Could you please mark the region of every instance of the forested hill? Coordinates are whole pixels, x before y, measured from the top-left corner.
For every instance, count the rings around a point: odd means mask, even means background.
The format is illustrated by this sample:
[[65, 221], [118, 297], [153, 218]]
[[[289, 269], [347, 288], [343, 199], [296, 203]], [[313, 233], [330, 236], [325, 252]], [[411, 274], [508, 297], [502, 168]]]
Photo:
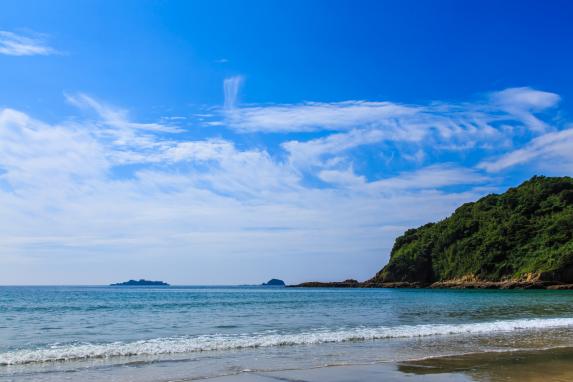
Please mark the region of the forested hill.
[[475, 202], [462, 205], [449, 217], [437, 223], [432, 223], [407, 231], [396, 240], [388, 263], [368, 284], [377, 284], [399, 282], [429, 283], [452, 280], [467, 281], [541, 280], [573, 283], [573, 179], [569, 177], [549, 177], [537, 176], [500, 195], [489, 195]]

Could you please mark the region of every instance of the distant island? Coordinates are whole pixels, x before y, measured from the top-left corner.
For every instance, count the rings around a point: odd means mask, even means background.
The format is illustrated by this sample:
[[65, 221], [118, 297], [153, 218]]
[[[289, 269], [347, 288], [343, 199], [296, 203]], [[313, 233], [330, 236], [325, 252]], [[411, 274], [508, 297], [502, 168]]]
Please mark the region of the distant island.
[[270, 280], [266, 283], [263, 283], [262, 286], [284, 286], [286, 285], [284, 281], [279, 279], [274, 279], [274, 278]]
[[528, 288], [573, 289], [573, 179], [569, 177], [550, 177], [537, 176], [502, 194], [491, 194], [475, 202], [463, 204], [449, 217], [437, 223], [430, 223], [407, 231], [395, 241], [388, 264], [371, 279], [364, 282], [353, 280], [327, 283], [313, 282], [296, 285], [302, 287], [415, 287], [452, 288]]
[[130, 280], [125, 282], [119, 283], [110, 284], [110, 286], [169, 286], [169, 284], [162, 281], [153, 281], [142, 279], [138, 280]]

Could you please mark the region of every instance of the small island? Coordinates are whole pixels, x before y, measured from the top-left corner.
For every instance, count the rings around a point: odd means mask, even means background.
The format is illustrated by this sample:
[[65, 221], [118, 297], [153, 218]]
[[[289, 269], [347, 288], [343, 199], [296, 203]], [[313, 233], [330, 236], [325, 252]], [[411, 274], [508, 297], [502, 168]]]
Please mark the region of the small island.
[[309, 282], [305, 282], [297, 285], [293, 285], [290, 287], [308, 287], [310, 288], [314, 287], [345, 288], [355, 288], [363, 286], [361, 283], [354, 279], [348, 279], [343, 281], [323, 282], [313, 281]]
[[269, 280], [267, 283], [263, 283], [262, 286], [279, 286], [283, 287], [286, 285], [283, 280], [272, 278], [274, 279]]
[[138, 280], [130, 280], [125, 282], [119, 283], [110, 284], [110, 286], [169, 286], [169, 284], [162, 281], [153, 281], [142, 279]]

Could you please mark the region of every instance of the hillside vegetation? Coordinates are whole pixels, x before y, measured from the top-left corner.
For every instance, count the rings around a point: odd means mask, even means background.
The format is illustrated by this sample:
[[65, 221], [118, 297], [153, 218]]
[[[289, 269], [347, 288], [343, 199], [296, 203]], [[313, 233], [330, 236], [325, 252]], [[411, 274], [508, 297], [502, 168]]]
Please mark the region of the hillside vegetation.
[[573, 283], [573, 179], [569, 177], [547, 177], [537, 176], [500, 195], [489, 195], [475, 202], [462, 205], [449, 217], [437, 223], [432, 223], [407, 231], [395, 241], [389, 262], [370, 282], [377, 283], [400, 282], [417, 282], [426, 283], [451, 280], [475, 280], [494, 281], [535, 279]]

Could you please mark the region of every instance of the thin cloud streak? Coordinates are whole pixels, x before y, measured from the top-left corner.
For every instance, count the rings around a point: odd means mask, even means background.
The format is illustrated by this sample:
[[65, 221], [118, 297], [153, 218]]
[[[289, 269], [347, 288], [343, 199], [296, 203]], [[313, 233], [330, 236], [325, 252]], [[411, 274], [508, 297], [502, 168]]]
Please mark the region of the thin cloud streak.
[[44, 37], [40, 35], [32, 36], [27, 36], [8, 31], [0, 31], [0, 54], [12, 56], [23, 56], [46, 55], [56, 54], [57, 52], [54, 48], [50, 47], [46, 42]]
[[224, 106], [226, 110], [234, 109], [237, 105], [240, 88], [244, 80], [243, 76], [234, 76], [225, 79], [223, 84], [224, 92]]
[[485, 170], [489, 172], [499, 172], [515, 166], [522, 165], [533, 161], [537, 161], [536, 166], [545, 170], [566, 169], [570, 171], [573, 169], [573, 128], [560, 131], [547, 133], [534, 139], [524, 147], [510, 152], [504, 155], [499, 158], [482, 161], [477, 167]]
[[[451, 138], [461, 134], [473, 133], [492, 134], [498, 130], [498, 126], [508, 121], [512, 121], [532, 130], [541, 131], [547, 126], [533, 114], [557, 105], [560, 99], [558, 95], [529, 88], [512, 88], [489, 94], [487, 98], [471, 103], [450, 104], [444, 103], [432, 103], [425, 105], [406, 105], [389, 102], [351, 101], [328, 103], [311, 102], [300, 104], [289, 104], [236, 108], [232, 114], [227, 115], [227, 122], [230, 127], [242, 133], [263, 132], [271, 133], [282, 132], [344, 131], [361, 127], [384, 129], [388, 133], [408, 138], [412, 133], [420, 140], [432, 130], [444, 138]], [[236, 89], [235, 78], [225, 81], [225, 88]], [[232, 92], [225, 90], [226, 100], [235, 100], [226, 94]]]

